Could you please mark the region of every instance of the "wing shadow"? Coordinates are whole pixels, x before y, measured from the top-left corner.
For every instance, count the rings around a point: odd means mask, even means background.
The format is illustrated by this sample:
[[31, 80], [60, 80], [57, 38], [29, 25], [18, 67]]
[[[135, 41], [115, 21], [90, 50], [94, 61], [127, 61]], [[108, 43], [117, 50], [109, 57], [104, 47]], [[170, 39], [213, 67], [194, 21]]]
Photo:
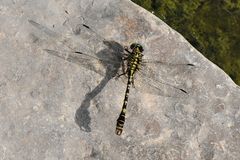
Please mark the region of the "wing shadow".
[[107, 58], [114, 62], [118, 62], [120, 63], [115, 63], [111, 65], [110, 65], [106, 62], [101, 62], [106, 68], [106, 73], [104, 77], [98, 85], [91, 91], [86, 94], [84, 99], [80, 106], [77, 110], [75, 114], [75, 121], [78, 126], [79, 126], [80, 130], [87, 132], [91, 132], [90, 123], [91, 125], [91, 119], [89, 110], [90, 104], [91, 101], [99, 94], [109, 81], [110, 80], [116, 76], [121, 65], [122, 56], [124, 49], [120, 44], [114, 41], [104, 41], [104, 43], [108, 48], [101, 51], [97, 54], [99, 59], [103, 59], [105, 55], [106, 56], [110, 56]]

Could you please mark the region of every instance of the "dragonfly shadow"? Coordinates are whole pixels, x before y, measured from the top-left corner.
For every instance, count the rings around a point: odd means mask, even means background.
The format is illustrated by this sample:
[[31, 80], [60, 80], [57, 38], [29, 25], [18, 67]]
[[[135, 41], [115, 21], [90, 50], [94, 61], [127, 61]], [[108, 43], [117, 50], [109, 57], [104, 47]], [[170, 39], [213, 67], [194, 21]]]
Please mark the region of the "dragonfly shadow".
[[[99, 52], [95, 55], [89, 55], [76, 51], [69, 47], [68, 43], [72, 43], [67, 38], [53, 31], [47, 27], [36, 22], [32, 20], [27, 21], [34, 27], [39, 30], [39, 35], [44, 34], [48, 36], [44, 38], [51, 40], [47, 44], [47, 45], [51, 43], [52, 39], [54, 41], [59, 38], [66, 39], [63, 41], [59, 41], [61, 44], [71, 50], [71, 54], [66, 55], [58, 51], [53, 50], [49, 49], [44, 49], [48, 54], [55, 56], [73, 63], [79, 64], [80, 65], [103, 76], [104, 77], [101, 81], [93, 90], [86, 94], [84, 99], [80, 106], [77, 110], [75, 114], [75, 121], [81, 130], [88, 132], [92, 131], [91, 130], [90, 126], [91, 120], [89, 109], [91, 100], [99, 94], [108, 82], [110, 80], [117, 75], [119, 69], [121, 65], [122, 56], [124, 49], [120, 44], [114, 41], [107, 41], [89, 28], [87, 25], [79, 25], [85, 27], [85, 31], [93, 33], [99, 37], [107, 47]], [[33, 43], [42, 42], [38, 36], [32, 33], [31, 36]], [[98, 65], [93, 66], [96, 62], [101, 63], [103, 67], [106, 72], [98, 68]], [[77, 28], [75, 35], [80, 34], [82, 28]]]
[[[86, 94], [84, 99], [80, 106], [77, 110], [75, 114], [75, 121], [81, 130], [87, 132], [91, 132], [90, 123], [91, 125], [91, 119], [89, 110], [90, 104], [91, 101], [99, 94], [109, 81], [110, 80], [116, 76], [121, 65], [122, 56], [124, 49], [120, 44], [114, 41], [104, 41], [104, 43], [107, 47], [108, 48], [104, 49], [97, 53], [98, 59], [99, 57], [99, 62], [103, 65], [106, 70], [104, 77], [98, 85], [91, 91]], [[92, 70], [96, 72], [97, 72], [97, 69], [90, 69]]]

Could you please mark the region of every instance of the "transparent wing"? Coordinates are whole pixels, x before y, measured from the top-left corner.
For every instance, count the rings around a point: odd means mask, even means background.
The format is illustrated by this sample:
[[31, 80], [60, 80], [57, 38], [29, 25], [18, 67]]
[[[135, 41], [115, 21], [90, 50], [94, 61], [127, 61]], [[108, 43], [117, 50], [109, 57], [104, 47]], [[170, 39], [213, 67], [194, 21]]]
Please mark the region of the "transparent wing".
[[[30, 25], [31, 24], [41, 32], [45, 34], [48, 37], [44, 39], [49, 42], [49, 44], [53, 43], [54, 44], [47, 49], [42, 49], [51, 55], [53, 55], [68, 61], [82, 66], [104, 76], [108, 72], [110, 76], [115, 76], [117, 73], [121, 65], [121, 60], [123, 51], [123, 47], [118, 43], [114, 41], [107, 41], [99, 35], [97, 34], [87, 26], [83, 24], [81, 25], [76, 25], [75, 31], [76, 35], [72, 34], [69, 34], [65, 37], [38, 23], [32, 20], [29, 20]], [[88, 46], [98, 46], [102, 49], [98, 49], [96, 53], [95, 51], [96, 49], [92, 49]], [[100, 44], [105, 47], [106, 48], [100, 47]], [[79, 35], [81, 31], [81, 37]], [[83, 44], [87, 42], [89, 44]]]
[[115, 77], [120, 67], [120, 63], [112, 63], [112, 62], [108, 60], [98, 59], [100, 58], [90, 56], [84, 53], [81, 53], [77, 52], [65, 55], [60, 52], [55, 50], [45, 49], [43, 50], [45, 51], [51, 55], [55, 56], [68, 61], [79, 65], [85, 68], [95, 72], [100, 75], [103, 76], [109, 75], [111, 77]]
[[169, 63], [158, 60], [147, 59], [143, 59], [143, 60], [142, 64], [145, 65], [146, 64], [161, 65], [167, 66], [170, 67], [168, 66], [172, 67], [170, 66], [175, 67], [195, 67], [195, 65], [191, 63], [185, 63], [179, 64]]
[[188, 94], [186, 90], [182, 88], [176, 86], [172, 84], [158, 80], [156, 80], [147, 76], [142, 72], [138, 72], [138, 75], [136, 76], [135, 85], [136, 89], [142, 92], [157, 95], [169, 97], [180, 98], [185, 96]]
[[188, 91], [184, 88], [184, 86], [183, 82], [177, 82], [177, 80], [173, 77], [180, 76], [184, 76], [189, 72], [195, 67], [193, 64], [185, 63], [187, 64], [177, 64], [167, 63], [160, 61], [156, 60], [144, 59], [140, 70], [136, 72], [135, 79], [135, 86], [137, 90], [152, 94], [170, 97], [180, 98], [188, 95]]

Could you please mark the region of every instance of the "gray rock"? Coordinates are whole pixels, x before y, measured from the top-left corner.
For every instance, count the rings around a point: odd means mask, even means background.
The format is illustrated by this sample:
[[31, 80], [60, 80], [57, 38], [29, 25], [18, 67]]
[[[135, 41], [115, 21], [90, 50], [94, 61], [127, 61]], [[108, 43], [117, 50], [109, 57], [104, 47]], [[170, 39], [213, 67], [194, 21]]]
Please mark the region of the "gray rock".
[[[0, 130], [0, 159], [34, 160], [77, 159], [134, 159], [185, 160], [237, 160], [240, 156], [240, 102], [239, 98], [240, 89], [223, 71], [204, 57], [195, 49], [179, 34], [153, 15], [129, 1], [125, 0], [104, 0], [40, 1], [12, 1], [2, 0], [0, 4]], [[145, 72], [143, 65], [142, 69], [143, 73], [150, 73], [151, 77], [186, 90], [187, 95], [164, 85], [159, 89], [155, 90], [149, 84], [151, 79], [135, 81], [137, 88], [131, 88], [127, 112], [126, 122], [121, 137], [115, 134], [115, 125], [122, 106], [126, 84], [124, 78], [115, 79], [119, 63], [98, 63], [97, 59], [80, 58], [75, 54], [69, 54], [74, 50], [118, 62], [124, 46], [128, 46], [135, 41], [143, 45], [145, 58], [161, 61], [171, 64], [194, 64], [194, 66], [164, 64], [160, 67], [156, 64], [150, 65], [150, 69]], [[92, 30], [86, 28], [81, 24], [87, 24]]]

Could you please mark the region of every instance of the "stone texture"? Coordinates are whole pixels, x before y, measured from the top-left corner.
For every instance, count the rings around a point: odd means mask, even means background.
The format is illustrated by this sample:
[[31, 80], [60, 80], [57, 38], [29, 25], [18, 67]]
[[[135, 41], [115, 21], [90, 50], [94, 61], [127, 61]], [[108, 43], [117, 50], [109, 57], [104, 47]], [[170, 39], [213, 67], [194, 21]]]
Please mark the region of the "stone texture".
[[[21, 160], [32, 159], [36, 160], [49, 159], [53, 160], [58, 159], [146, 159], [173, 160], [238, 160], [240, 156], [240, 89], [224, 72], [205, 58], [197, 51], [179, 34], [153, 15], [129, 1], [125, 0], [78, 0], [67, 1], [61, 0], [25, 1], [12, 1], [2, 0], [0, 4], [0, 140], [0, 158]], [[164, 81], [182, 87], [188, 91], [188, 96], [171, 96], [151, 94], [150, 89], [142, 87], [139, 90], [132, 88], [129, 100], [126, 124], [122, 135], [118, 136], [114, 133], [117, 118], [121, 108], [126, 85], [124, 81], [111, 78], [117, 73], [111, 65], [94, 67], [84, 62], [91, 62], [87, 59], [82, 62], [75, 57], [65, 60], [47, 53], [44, 49], [50, 49], [60, 51], [56, 53], [66, 54], [73, 48], [88, 53], [97, 53], [103, 56], [110, 56], [123, 50], [123, 46], [130, 45], [133, 41], [143, 44], [145, 57], [174, 64], [187, 63], [192, 63], [196, 66], [186, 68], [173, 66], [153, 67], [154, 72]], [[80, 27], [82, 23], [88, 24], [96, 33], [86, 32]], [[102, 39], [95, 34], [102, 35], [107, 40], [105, 44], [101, 43]], [[40, 23], [40, 25], [33, 25], [28, 21]]]

